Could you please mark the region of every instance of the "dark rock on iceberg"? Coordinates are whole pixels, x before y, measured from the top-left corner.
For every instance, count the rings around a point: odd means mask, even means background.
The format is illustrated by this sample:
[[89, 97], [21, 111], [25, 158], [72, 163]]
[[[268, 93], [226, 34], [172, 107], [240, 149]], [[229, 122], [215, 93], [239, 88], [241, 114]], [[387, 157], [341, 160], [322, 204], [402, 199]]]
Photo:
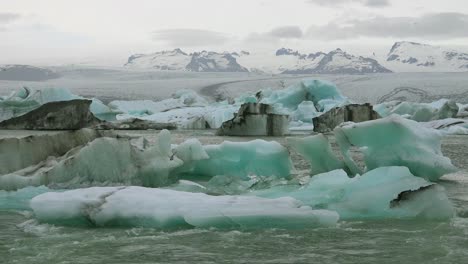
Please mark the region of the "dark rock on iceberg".
[[148, 120], [144, 120], [136, 118], [129, 119], [120, 121], [110, 122], [105, 122], [100, 124], [96, 126], [96, 129], [105, 130], [112, 130], [110, 129], [119, 130], [146, 130], [150, 129], [157, 130], [161, 130], [165, 129], [172, 130], [177, 129], [177, 125], [174, 123], [160, 123]]
[[352, 104], [340, 107], [336, 107], [325, 113], [317, 117], [313, 118], [314, 131], [317, 132], [322, 133], [331, 131], [337, 126], [344, 122], [356, 122], [356, 123], [365, 121], [374, 120], [380, 118], [377, 112], [374, 111], [372, 105], [367, 103], [365, 104]]
[[287, 133], [289, 121], [288, 120], [288, 115], [277, 114], [273, 113], [273, 109], [271, 105], [258, 103], [244, 103], [240, 108], [238, 112], [234, 118], [223, 123], [217, 132], [218, 135], [241, 136], [282, 136]]
[[91, 100], [77, 99], [76, 100], [51, 102], [44, 104], [37, 108], [23, 115], [0, 122], [0, 129], [15, 129], [38, 130], [74, 130], [94, 126], [100, 122], [90, 111]]

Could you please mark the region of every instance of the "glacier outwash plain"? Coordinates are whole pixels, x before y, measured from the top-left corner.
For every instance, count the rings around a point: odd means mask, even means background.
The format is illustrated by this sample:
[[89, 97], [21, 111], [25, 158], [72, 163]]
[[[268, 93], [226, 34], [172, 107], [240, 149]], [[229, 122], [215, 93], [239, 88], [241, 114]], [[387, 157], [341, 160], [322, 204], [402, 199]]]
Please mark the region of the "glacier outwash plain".
[[[304, 242], [301, 237], [325, 243], [330, 236], [341, 237], [333, 243], [339, 247], [358, 237], [364, 241], [374, 235], [392, 242], [391, 247], [404, 250], [400, 240], [404, 237], [408, 248], [417, 248], [416, 238], [437, 248], [431, 233], [445, 240], [441, 242], [455, 252], [436, 252], [444, 260], [463, 259], [464, 232], [468, 231], [466, 190], [468, 179], [466, 122], [467, 102], [463, 96], [465, 92], [461, 86], [448, 93], [384, 87], [377, 97], [375, 88], [369, 89], [374, 107], [382, 118], [359, 123], [344, 123], [325, 135], [312, 133], [310, 119], [335, 107], [362, 101], [350, 96], [349, 83], [369, 84], [387, 76], [367, 76], [325, 77], [335, 80], [337, 84], [290, 75], [291, 87], [274, 79], [266, 81], [277, 85], [256, 95], [263, 81], [250, 76], [248, 81], [229, 83], [229, 77], [217, 84], [204, 83], [200, 89], [185, 87], [164, 100], [137, 95], [137, 97], [103, 98], [92, 92], [78, 93], [79, 88], [66, 89], [32, 86], [3, 96], [2, 120], [25, 112], [52, 100], [71, 100], [84, 97], [93, 98], [91, 111], [104, 120], [124, 120], [134, 116], [146, 118], [157, 115], [158, 120], [170, 120], [179, 125], [177, 130], [116, 131], [87, 128], [73, 131], [0, 131], [0, 226], [7, 230], [4, 236], [19, 236], [18, 240], [8, 247], [8, 255], [18, 259], [20, 253], [25, 253], [20, 244], [32, 245], [40, 236], [52, 252], [60, 252], [59, 245], [47, 239], [73, 239], [76, 247], [84, 246], [87, 241], [117, 245], [118, 239], [131, 239], [133, 245], [121, 249], [143, 253], [150, 249], [151, 241], [159, 244], [162, 236], [187, 247], [183, 250], [201, 250], [202, 242], [194, 237], [206, 236], [216, 241], [222, 237], [222, 246], [231, 248], [247, 237], [266, 237], [275, 246], [285, 243]], [[276, 112], [291, 115], [291, 134], [286, 137], [218, 137], [213, 129], [233, 115], [241, 103], [259, 102], [273, 105]], [[209, 87], [223, 96], [217, 101], [205, 96], [203, 88]], [[196, 119], [201, 116], [211, 129], [198, 126]], [[303, 261], [311, 258], [291, 248]], [[194, 244], [189, 246], [178, 240], [178, 236]], [[53, 259], [52, 255], [41, 255], [40, 260]], [[105, 238], [94, 232], [112, 234]], [[372, 245], [368, 245], [370, 255], [374, 256]], [[246, 87], [253, 84], [257, 85], [248, 92]], [[413, 83], [411, 76], [404, 82]], [[131, 75], [144, 73], [135, 70]], [[59, 78], [49, 82], [65, 81]]]

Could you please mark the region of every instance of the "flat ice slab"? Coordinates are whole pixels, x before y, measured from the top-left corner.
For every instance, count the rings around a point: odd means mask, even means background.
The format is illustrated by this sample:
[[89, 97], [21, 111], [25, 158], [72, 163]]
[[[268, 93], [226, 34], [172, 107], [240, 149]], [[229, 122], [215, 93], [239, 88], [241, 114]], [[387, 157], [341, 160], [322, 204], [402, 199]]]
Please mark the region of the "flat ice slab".
[[274, 199], [244, 196], [212, 196], [201, 193], [192, 193], [161, 189], [138, 187], [94, 187], [85, 189], [79, 189], [58, 193], [52, 192], [39, 195], [32, 199], [31, 206], [38, 220], [42, 222], [66, 225], [117, 226], [132, 226], [162, 228], [191, 228], [195, 227], [240, 228], [298, 228], [328, 226], [334, 226], [339, 218], [336, 212], [325, 210], [314, 210], [298, 201], [289, 197]]

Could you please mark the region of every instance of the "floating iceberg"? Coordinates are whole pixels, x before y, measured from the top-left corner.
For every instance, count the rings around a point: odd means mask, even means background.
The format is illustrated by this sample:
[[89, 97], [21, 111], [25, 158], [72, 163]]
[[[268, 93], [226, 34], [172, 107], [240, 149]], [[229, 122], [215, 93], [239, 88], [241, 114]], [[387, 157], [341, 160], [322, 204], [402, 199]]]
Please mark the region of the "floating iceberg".
[[104, 137], [96, 139], [86, 145], [73, 148], [61, 157], [47, 159], [36, 164], [14, 172], [0, 176], [0, 189], [9, 190], [14, 190], [30, 186], [38, 186], [43, 185], [64, 188], [79, 186], [108, 185], [139, 185], [152, 187], [166, 185], [176, 180], [169, 179], [170, 172], [176, 168], [182, 166], [183, 162], [172, 154], [170, 140], [170, 133], [164, 129], [160, 134], [156, 145], [143, 149], [133, 146], [130, 140], [123, 138], [118, 139]]
[[318, 134], [318, 135], [301, 138], [295, 138], [293, 137], [287, 138], [288, 145], [289, 145], [296, 151], [304, 157], [311, 165], [311, 175], [327, 172], [338, 169], [343, 169], [346, 167], [343, 161], [339, 160], [334, 154], [329, 143], [327, 138], [322, 134]]
[[247, 142], [232, 142], [226, 141], [218, 145], [207, 145], [203, 147], [209, 158], [207, 159], [201, 159], [193, 162], [187, 167], [184, 166], [183, 171], [192, 177], [201, 178], [210, 178], [217, 175], [227, 175], [240, 177], [246, 179], [248, 175], [274, 176], [280, 178], [288, 177], [293, 167], [292, 162], [289, 156], [288, 150], [278, 143], [274, 141], [270, 142], [258, 139]]
[[286, 186], [278, 186], [265, 190], [252, 192], [251, 194], [269, 198], [275, 198], [287, 196], [294, 198], [313, 208], [330, 210], [338, 212], [340, 219], [361, 219], [370, 218], [374, 219], [395, 218], [414, 218], [437, 219], [446, 219], [454, 216], [454, 209], [441, 186], [428, 182], [421, 178], [414, 177], [406, 167], [381, 167], [350, 179], [344, 170], [337, 170], [312, 177], [309, 183], [302, 187]]
[[2, 138], [0, 140], [0, 175], [10, 173], [39, 163], [51, 156], [61, 156], [68, 152], [71, 149], [90, 142], [99, 137], [101, 137], [101, 135], [98, 131], [90, 129], [82, 129], [77, 131], [55, 132], [49, 132], [46, 134], [24, 137]]
[[447, 135], [468, 135], [468, 120], [466, 119], [450, 118], [445, 118], [447, 119], [436, 120], [428, 122], [422, 124], [426, 127], [437, 129], [443, 133]]
[[454, 102], [446, 99], [442, 99], [431, 103], [402, 102], [393, 101], [391, 102], [386, 102], [375, 106], [374, 109], [376, 111], [383, 117], [395, 114], [406, 117], [406, 118], [420, 122], [426, 122], [428, 121], [456, 117], [459, 110], [459, 106]]
[[291, 119], [295, 121], [299, 121], [304, 122], [311, 123], [313, 118], [319, 115], [321, 114], [317, 111], [317, 110], [314, 103], [311, 101], [303, 101], [298, 105], [297, 109], [293, 112], [292, 111]]
[[202, 97], [197, 94], [192, 90], [180, 90], [173, 94], [171, 98], [155, 102], [156, 101], [146, 100], [122, 101], [111, 101], [108, 106], [119, 112], [126, 113], [132, 115], [139, 116], [150, 115], [161, 112], [166, 112], [173, 109], [188, 107], [197, 107], [207, 106], [208, 102]]
[[282, 90], [272, 91], [262, 91], [261, 93], [262, 99], [259, 101], [262, 103], [280, 106], [280, 107], [288, 109], [292, 111], [296, 110], [303, 101], [312, 101], [318, 110], [322, 112], [325, 110], [325, 106], [330, 109], [336, 106], [340, 106], [344, 104], [348, 101], [339, 91], [335, 85], [329, 82], [318, 80], [303, 80], [297, 84]]
[[338, 219], [338, 214], [332, 211], [324, 210], [313, 210], [292, 198], [267, 199], [258, 197], [238, 196], [212, 196], [201, 193], [192, 193], [169, 190], [138, 187], [92, 187], [94, 188], [72, 190], [61, 193], [47, 193], [39, 195], [32, 199], [31, 206], [37, 219], [41, 222], [65, 225], [108, 226], [131, 226], [161, 228], [167, 229], [174, 228], [191, 228], [195, 227], [206, 228], [210, 227], [225, 228], [302, 228], [328, 226], [334, 226]]
[[143, 115], [137, 114], [123, 114], [117, 115], [117, 120], [123, 120], [133, 118], [137, 115], [139, 119], [148, 120], [160, 123], [172, 123], [176, 124], [178, 128], [185, 129], [196, 129], [219, 128], [222, 124], [224, 122], [233, 118], [235, 113], [239, 110], [239, 106], [237, 106], [226, 104], [215, 104], [211, 106], [201, 107], [187, 107], [169, 110], [170, 111], [160, 112], [148, 115], [144, 114]]
[[392, 116], [378, 120], [348, 124], [335, 128], [334, 132], [344, 158], [346, 164], [353, 174], [362, 174], [362, 171], [352, 159], [349, 152], [351, 146], [358, 147], [363, 154], [367, 170], [371, 170], [379, 167], [392, 166], [406, 166], [415, 175], [433, 181], [437, 180], [444, 175], [456, 171], [449, 158], [443, 156], [441, 149], [441, 139], [442, 135], [437, 131], [425, 127], [414, 121], [403, 118], [397, 115]]
[[217, 131], [217, 135], [242, 136], [282, 136], [288, 132], [289, 119], [288, 115], [285, 115], [272, 113], [272, 106], [270, 105], [258, 103], [246, 103], [241, 105], [239, 110], [233, 119], [226, 121], [222, 125]]
[[126, 101], [113, 101], [108, 105], [115, 110], [123, 113], [117, 116], [118, 121], [133, 118], [138, 118], [144, 120], [148, 120], [160, 123], [172, 123], [176, 124], [178, 128], [185, 129], [196, 129], [219, 128], [223, 122], [233, 118], [235, 113], [239, 110], [239, 105], [233, 105], [223, 102], [209, 104], [205, 99], [191, 90], [180, 90], [171, 98], [156, 102], [148, 100]]
[[[22, 115], [35, 109], [46, 103], [63, 101], [67, 101], [79, 99], [85, 99], [84, 97], [78, 96], [71, 93], [68, 89], [60, 88], [48, 88], [40, 90], [32, 90], [25, 87], [16, 92], [14, 92], [9, 96], [5, 97], [0, 100], [0, 121], [6, 120], [15, 117]], [[92, 99], [92, 102], [90, 106], [90, 110], [94, 115], [102, 120], [114, 120], [116, 113], [97, 99]]]

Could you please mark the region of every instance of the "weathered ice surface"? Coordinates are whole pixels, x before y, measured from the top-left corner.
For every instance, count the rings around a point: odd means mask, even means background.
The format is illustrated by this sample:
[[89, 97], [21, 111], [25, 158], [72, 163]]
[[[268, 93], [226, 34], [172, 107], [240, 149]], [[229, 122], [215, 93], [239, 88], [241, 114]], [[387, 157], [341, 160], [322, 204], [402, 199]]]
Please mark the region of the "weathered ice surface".
[[311, 165], [311, 175], [327, 172], [338, 169], [345, 169], [346, 167], [343, 161], [339, 160], [333, 153], [330, 144], [327, 139], [322, 133], [317, 135], [311, 136], [303, 138], [297, 138], [293, 137], [287, 138], [287, 142], [291, 147], [305, 158]]
[[67, 131], [43, 135], [31, 136], [19, 138], [0, 138], [0, 175], [12, 172], [38, 163], [46, 159], [51, 156], [61, 156], [73, 148], [87, 143], [101, 136], [99, 132], [91, 129], [83, 129], [76, 131]]
[[150, 129], [159, 130], [167, 129], [170, 130], [177, 129], [176, 124], [172, 123], [162, 123], [156, 122], [149, 120], [144, 120], [137, 118], [129, 118], [131, 119], [126, 119], [118, 121], [108, 122], [103, 122], [96, 126], [96, 129], [109, 130], [113, 129], [116, 130], [146, 130]]
[[[13, 92], [8, 96], [0, 96], [0, 121], [1, 121], [17, 117], [35, 109], [47, 103], [53, 102], [74, 100], [81, 99], [85, 99], [87, 98], [72, 94], [68, 89], [58, 88], [46, 88], [39, 90], [30, 89], [24, 86], [23, 88]], [[99, 100], [93, 97], [90, 107], [90, 111], [98, 118], [102, 120], [114, 120], [117, 113], [105, 105]]]
[[405, 102], [391, 101], [393, 102], [386, 102], [375, 106], [376, 111], [383, 117], [390, 116], [388, 115], [395, 114], [400, 115], [406, 118], [420, 122], [427, 122], [432, 120], [436, 120], [448, 118], [452, 118], [456, 117], [459, 113], [459, 107], [454, 101], [446, 99], [442, 99], [429, 103]]
[[444, 175], [458, 170], [452, 164], [449, 158], [443, 156], [441, 149], [441, 142], [442, 134], [433, 129], [427, 128], [417, 122], [396, 115], [376, 120], [353, 124], [348, 124], [335, 128], [334, 132], [344, 158], [346, 164], [353, 174], [362, 174], [362, 171], [352, 159], [349, 152], [352, 145], [360, 149], [364, 156], [364, 161], [368, 170], [386, 166], [406, 166], [415, 175], [433, 181], [437, 180]]
[[20, 116], [16, 117], [0, 122], [0, 129], [15, 129], [38, 130], [74, 130], [92, 126], [100, 122], [90, 111], [91, 100], [75, 99], [77, 100], [51, 102], [44, 104], [37, 108]]
[[94, 226], [99, 227], [108, 226], [147, 227], [167, 229], [180, 228], [207, 228], [211, 227], [224, 228], [306, 228], [328, 226], [335, 226], [339, 218], [336, 212], [325, 210], [314, 210], [298, 201], [288, 197], [276, 199], [242, 196], [212, 196], [201, 193], [194, 193], [160, 189], [137, 187], [94, 187], [85, 189], [79, 189], [63, 192], [51, 192], [39, 195], [32, 199], [31, 206], [37, 219], [41, 222], [63, 225], [82, 226]]
[[143, 148], [136, 146], [127, 138], [117, 138], [101, 137], [83, 146], [72, 149], [62, 156], [44, 160], [32, 166], [0, 176], [0, 189], [9, 190], [14, 190], [30, 186], [39, 186], [43, 185], [64, 188], [69, 188], [79, 186], [110, 185], [139, 185], [153, 187], [166, 185], [170, 183], [169, 175], [171, 170], [182, 165], [183, 161], [173, 156], [171, 149], [171, 137], [169, 131], [163, 130], [159, 135], [157, 144], [146, 148], [144, 143]]
[[271, 105], [258, 103], [244, 103], [240, 108], [238, 112], [234, 118], [223, 123], [216, 133], [219, 135], [242, 136], [281, 136], [287, 133], [289, 124], [288, 115], [274, 114]]
[[320, 107], [324, 105], [323, 100], [328, 101], [328, 104], [334, 103], [334, 107], [343, 105], [347, 103], [347, 98], [341, 94], [337, 87], [332, 83], [325, 81], [311, 79], [307, 79], [282, 90], [263, 90], [257, 93], [261, 103], [275, 105], [275, 108], [284, 108], [293, 111], [297, 109], [298, 105], [305, 101], [312, 101], [315, 105], [318, 111], [321, 112], [327, 110]]
[[[293, 166], [287, 149], [280, 144], [274, 141], [270, 142], [258, 139], [247, 142], [233, 142], [225, 141], [218, 145], [207, 145], [203, 146], [204, 151], [200, 150], [201, 145], [194, 141], [187, 145], [176, 149], [176, 156], [186, 161], [188, 159], [183, 157], [192, 152], [189, 156], [193, 162], [187, 163], [181, 168], [181, 172], [194, 179], [205, 179], [220, 175], [227, 175], [245, 179], [250, 175], [272, 176], [278, 178], [286, 178], [290, 176]], [[188, 154], [182, 155], [183, 149]], [[203, 153], [206, 152], [208, 159]]]
[[447, 219], [453, 217], [455, 213], [453, 206], [441, 186], [431, 183], [419, 177], [414, 177], [406, 167], [381, 167], [368, 172], [363, 175], [351, 178], [342, 170], [337, 170], [317, 175], [311, 178], [310, 182], [301, 187], [277, 186], [264, 190], [251, 192], [251, 194], [269, 198], [275, 198], [287, 196], [294, 198], [313, 208], [317, 208], [335, 211], [340, 215], [340, 219], [363, 219], [370, 218], [374, 219], [399, 218]]
[[320, 133], [332, 131], [335, 127], [342, 123], [347, 122], [353, 122], [357, 123], [365, 121], [374, 120], [379, 118], [379, 114], [373, 110], [373, 106], [367, 103], [365, 104], [352, 104], [334, 108], [323, 114], [312, 119], [314, 127], [314, 131]]

